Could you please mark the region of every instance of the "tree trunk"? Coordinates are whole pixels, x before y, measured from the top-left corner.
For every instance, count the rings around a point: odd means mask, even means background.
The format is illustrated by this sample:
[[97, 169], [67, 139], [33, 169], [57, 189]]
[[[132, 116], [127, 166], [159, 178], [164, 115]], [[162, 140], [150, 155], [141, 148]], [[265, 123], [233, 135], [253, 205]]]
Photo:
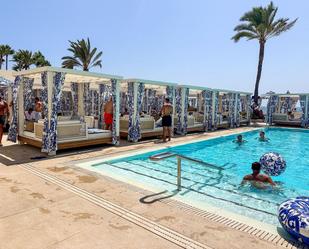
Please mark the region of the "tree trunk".
[[264, 55], [265, 41], [260, 41], [259, 44], [260, 44], [259, 53], [259, 58], [257, 74], [256, 79], [254, 93], [254, 101], [257, 105], [258, 103], [259, 89], [259, 85], [261, 77], [263, 63], [264, 57]]
[[6, 70], [8, 70], [8, 55], [6, 55]]

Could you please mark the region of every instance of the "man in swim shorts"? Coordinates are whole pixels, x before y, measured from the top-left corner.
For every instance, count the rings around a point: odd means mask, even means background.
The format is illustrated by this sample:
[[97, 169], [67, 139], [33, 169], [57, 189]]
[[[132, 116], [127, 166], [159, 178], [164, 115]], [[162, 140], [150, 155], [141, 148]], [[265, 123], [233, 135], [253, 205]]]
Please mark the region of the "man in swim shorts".
[[252, 162], [252, 168], [251, 166], [253, 173], [245, 176], [244, 175], [243, 182], [249, 181], [252, 182], [254, 186], [259, 187], [260, 187], [260, 185], [254, 183], [267, 183], [273, 186], [275, 186], [276, 185], [271, 178], [271, 177], [268, 176], [263, 174], [260, 174], [261, 166], [262, 165], [258, 162], [254, 162], [253, 164]]
[[173, 111], [173, 108], [168, 98], [166, 98], [161, 110], [162, 118], [163, 136], [163, 142], [166, 142], [166, 138], [168, 135], [168, 141], [172, 140], [171, 139], [171, 133], [172, 119], [171, 115]]
[[109, 100], [104, 106], [104, 115], [105, 129], [110, 130], [112, 130], [113, 116], [113, 103], [112, 98], [111, 96]]
[[8, 104], [4, 100], [1, 95], [0, 98], [0, 147], [3, 146], [2, 143], [3, 131], [5, 123], [6, 117], [6, 115], [9, 115], [8, 108]]

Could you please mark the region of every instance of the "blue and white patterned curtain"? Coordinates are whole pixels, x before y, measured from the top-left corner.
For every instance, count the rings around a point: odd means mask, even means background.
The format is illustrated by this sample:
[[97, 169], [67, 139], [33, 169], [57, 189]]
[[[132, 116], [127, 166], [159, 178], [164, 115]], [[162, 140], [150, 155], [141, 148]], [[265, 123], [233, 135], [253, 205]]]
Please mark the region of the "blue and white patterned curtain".
[[[53, 153], [57, 151], [57, 115], [59, 111], [59, 104], [61, 96], [62, 88], [64, 81], [65, 77], [65, 73], [57, 72], [56, 72], [53, 77], [52, 101], [52, 107], [51, 111], [50, 120], [49, 121], [48, 114], [48, 110], [44, 120], [44, 128], [42, 142], [42, 152], [51, 153]], [[42, 76], [42, 84], [47, 93], [48, 84], [47, 83], [47, 74], [43, 75]], [[46, 109], [48, 109], [48, 100], [47, 101]]]
[[72, 116], [74, 117], [78, 117], [78, 101], [79, 103], [78, 94], [78, 83], [71, 83], [71, 88], [73, 107], [73, 112]]
[[218, 110], [219, 106], [218, 104], [219, 96], [219, 92], [215, 92], [214, 94], [213, 92], [214, 103], [215, 101], [214, 105], [215, 104], [213, 108], [214, 108], [214, 121], [213, 125], [212, 130], [216, 130], [218, 125]]
[[231, 128], [234, 128], [235, 126], [235, 121], [236, 123], [235, 116], [235, 100], [236, 94], [234, 93], [229, 93], [228, 96], [229, 102], [228, 100], [229, 106], [228, 105], [229, 119], [229, 123]]
[[115, 144], [119, 144], [119, 138], [117, 135], [116, 119], [117, 115], [117, 109], [119, 106], [119, 102], [118, 104], [116, 103], [117, 91], [117, 80], [115, 79], [111, 79], [111, 94], [113, 105], [113, 115], [112, 132], [112, 144], [117, 145]]
[[150, 115], [155, 116], [157, 114], [156, 97], [156, 90], [150, 89], [149, 88], [148, 93], [149, 108], [148, 112]]
[[137, 91], [137, 100], [136, 113], [134, 118], [134, 83], [132, 82], [128, 82], [128, 93], [129, 121], [128, 136], [128, 140], [133, 142], [137, 142], [141, 137], [140, 112], [141, 114], [145, 86], [144, 83], [135, 83], [138, 84]]
[[129, 116], [128, 127], [128, 141], [132, 141], [136, 140], [135, 128], [134, 119], [133, 114], [134, 116], [134, 82], [128, 82], [128, 90], [127, 99], [128, 103], [127, 104]]
[[60, 105], [59, 109], [59, 113], [64, 113], [62, 114], [69, 113], [71, 112], [72, 102], [71, 95], [72, 97], [71, 92], [66, 91], [62, 91], [60, 100], [59, 105]]
[[153, 111], [154, 116], [159, 114], [161, 110], [162, 105], [163, 107], [164, 100], [164, 96], [162, 95], [157, 95], [156, 97], [155, 95], [154, 102]]
[[272, 116], [276, 109], [276, 107], [279, 101], [279, 96], [273, 95], [272, 94], [269, 98], [267, 106], [267, 123], [271, 125], [272, 123]]
[[142, 111], [148, 113], [148, 101], [149, 103], [148, 93], [149, 89], [144, 89], [144, 91], [143, 96], [144, 94], [142, 105]]
[[173, 104], [173, 95], [174, 95], [173, 93], [175, 90], [174, 86], [166, 86], [166, 97], [169, 98], [170, 103]]
[[227, 94], [223, 94], [221, 99], [222, 103], [222, 107], [221, 114], [225, 112], [228, 112], [229, 108], [229, 103], [228, 96]]
[[121, 92], [120, 95], [120, 113], [122, 114], [126, 113], [127, 107], [127, 94], [125, 92]]
[[91, 108], [90, 107], [91, 111], [91, 115], [94, 116], [98, 116], [99, 109], [98, 105], [99, 101], [99, 94], [97, 90], [92, 90], [94, 89], [90, 90], [91, 106], [90, 104]]
[[240, 94], [235, 94], [236, 96], [236, 104], [235, 102], [236, 108], [236, 115], [235, 119], [236, 127], [239, 127], [240, 125], [240, 120], [241, 104], [241, 98]]
[[212, 92], [207, 90], [203, 90], [201, 96], [202, 94], [203, 104], [204, 120], [203, 124], [205, 132], [212, 128]]
[[141, 131], [140, 118], [140, 114], [142, 111], [142, 105], [144, 94], [144, 83], [140, 83], [138, 84], [137, 101], [137, 110], [135, 118], [135, 125], [136, 137], [134, 138], [138, 138], [136, 141], [136, 139], [132, 142], [137, 142], [141, 137]]
[[47, 76], [47, 72], [43, 72], [41, 73], [42, 89], [42, 116], [44, 117], [44, 121], [42, 137], [42, 146], [41, 150], [44, 152], [48, 152], [49, 148], [49, 122], [48, 117], [49, 113], [48, 106], [48, 91]]
[[9, 141], [16, 142], [17, 138], [18, 130], [18, 106], [17, 102], [18, 96], [18, 91], [21, 81], [22, 80], [20, 76], [17, 76], [12, 84], [12, 99], [13, 103], [12, 110], [12, 119], [9, 130], [7, 140]]
[[184, 102], [184, 107], [183, 105], [184, 113], [183, 127], [182, 134], [186, 134], [187, 132], [188, 115], [188, 108], [189, 102], [188, 104], [189, 98], [189, 88], [185, 88], [184, 91], [185, 89], [184, 99], [185, 97]]
[[245, 112], [246, 111], [247, 111], [247, 115], [249, 122], [251, 118], [251, 102], [250, 102], [252, 97], [250, 96], [252, 95], [247, 95], [247, 99]]
[[0, 96], [2, 96], [6, 102], [8, 99], [8, 87], [12, 86], [12, 82], [9, 80], [5, 78], [0, 76]]
[[246, 100], [243, 96], [240, 100], [240, 102], [241, 112], [247, 111], [246, 110]]
[[[309, 100], [307, 104], [306, 102], [306, 95], [300, 95], [300, 105], [302, 110], [302, 114], [301, 125], [303, 127], [305, 127], [309, 125]], [[307, 114], [306, 111], [306, 103], [307, 105]]]
[[198, 106], [197, 102], [198, 104], [198, 102], [196, 98], [189, 98], [188, 103], [190, 107], [197, 108]]
[[183, 133], [182, 132], [182, 124], [181, 120], [182, 110], [181, 102], [182, 88], [181, 89], [180, 87], [176, 89], [176, 96], [175, 94], [176, 102], [176, 114], [177, 120], [176, 124], [174, 124], [176, 128], [176, 132], [179, 134]]
[[91, 115], [91, 105], [90, 88], [90, 83], [84, 83], [83, 86], [84, 87], [83, 98], [84, 104], [83, 102], [84, 108], [84, 112], [85, 116], [87, 116]]
[[292, 104], [291, 102], [291, 98], [289, 97], [285, 97], [283, 102], [281, 106], [280, 113], [288, 113], [288, 111], [291, 111], [290, 108]]
[[32, 89], [33, 87], [34, 79], [30, 78], [23, 78], [23, 88], [24, 106], [24, 111], [30, 110], [28, 109], [35, 107], [33, 106], [34, 100], [33, 102], [34, 97]]

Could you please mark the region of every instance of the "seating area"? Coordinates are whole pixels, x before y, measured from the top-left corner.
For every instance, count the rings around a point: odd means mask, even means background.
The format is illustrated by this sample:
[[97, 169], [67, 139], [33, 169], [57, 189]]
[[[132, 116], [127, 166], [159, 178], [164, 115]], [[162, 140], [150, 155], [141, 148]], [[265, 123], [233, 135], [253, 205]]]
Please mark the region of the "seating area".
[[309, 94], [294, 94], [288, 93], [290, 94], [273, 94], [267, 97], [269, 98], [267, 108], [267, 114], [266, 121], [271, 125], [281, 125], [288, 126], [305, 127], [309, 127], [309, 118], [308, 114], [309, 108]]
[[[92, 73], [60, 68], [46, 67], [13, 73], [16, 80], [11, 84], [8, 96], [8, 101], [12, 102], [12, 114], [11, 126], [8, 139], [14, 142], [26, 143], [41, 148], [42, 151], [51, 154], [55, 154], [58, 149], [65, 149], [107, 143], [116, 145], [119, 141], [119, 108], [113, 108], [115, 118], [112, 130], [105, 130], [103, 124], [101, 108], [109, 98], [113, 99], [114, 106], [119, 106], [119, 88], [121, 77], [117, 76]], [[41, 114], [42, 118], [38, 120], [26, 120], [25, 116], [25, 112], [31, 109], [35, 110], [37, 105], [42, 106]], [[34, 101], [34, 97], [39, 99], [39, 104]]]
[[[190, 132], [202, 132], [224, 128], [237, 127], [241, 124], [250, 124], [250, 114], [249, 101], [242, 101], [240, 95], [246, 99], [252, 94], [232, 91], [212, 89], [205, 87], [186, 85], [179, 85], [175, 83], [138, 79], [124, 79], [118, 76], [85, 72], [68, 69], [48, 67], [34, 69], [17, 72], [10, 72], [11, 81], [6, 90], [7, 94], [7, 99], [12, 105], [13, 114], [11, 118], [11, 127], [9, 137], [9, 141], [31, 144], [50, 154], [55, 154], [58, 149], [71, 148], [96, 144], [118, 144], [120, 137], [131, 142], [136, 142], [145, 138], [162, 136], [162, 122], [161, 109], [167, 97], [173, 107], [172, 122], [172, 130], [175, 134], [184, 135]], [[104, 111], [104, 106], [112, 97], [113, 113], [113, 119], [112, 130], [105, 130]], [[43, 108], [37, 119], [33, 118], [30, 109], [35, 109], [35, 98], [39, 99]]]

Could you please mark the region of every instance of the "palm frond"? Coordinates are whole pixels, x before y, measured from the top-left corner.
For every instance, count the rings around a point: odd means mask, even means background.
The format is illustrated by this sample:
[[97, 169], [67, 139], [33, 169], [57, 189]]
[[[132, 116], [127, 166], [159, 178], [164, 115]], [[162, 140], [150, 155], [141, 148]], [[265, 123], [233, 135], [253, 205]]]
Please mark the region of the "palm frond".
[[62, 61], [62, 66], [68, 68], [81, 67], [84, 71], [88, 71], [91, 67], [93, 67], [97, 66], [102, 67], [102, 62], [98, 59], [102, 56], [102, 52], [97, 52], [97, 48], [91, 48], [90, 38], [85, 39], [87, 40], [83, 39], [75, 41], [69, 41], [69, 45], [71, 45], [67, 50], [73, 54], [70, 56], [66, 56], [62, 57], [63, 63]]

